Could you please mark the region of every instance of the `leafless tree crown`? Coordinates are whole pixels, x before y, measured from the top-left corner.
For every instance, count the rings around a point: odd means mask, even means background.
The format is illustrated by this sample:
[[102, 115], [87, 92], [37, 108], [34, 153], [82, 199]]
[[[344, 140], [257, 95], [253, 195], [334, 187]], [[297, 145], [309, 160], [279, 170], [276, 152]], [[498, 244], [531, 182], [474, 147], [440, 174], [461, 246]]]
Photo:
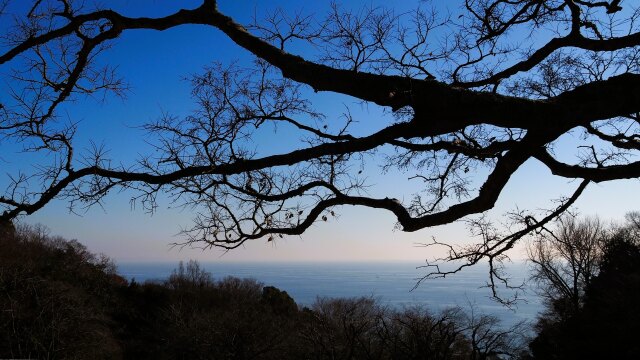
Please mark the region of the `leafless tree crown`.
[[[190, 240], [230, 249], [250, 240], [300, 234], [315, 222], [330, 219], [341, 205], [358, 205], [392, 212], [402, 230], [409, 232], [448, 223], [491, 209], [514, 173], [530, 158], [542, 163], [556, 176], [578, 180], [576, 190], [539, 219], [524, 213], [513, 216], [521, 226], [510, 234], [501, 236], [480, 220], [476, 224], [484, 241], [470, 248], [451, 249], [450, 258], [473, 264], [484, 258], [497, 260], [520, 239], [565, 211], [580, 195], [588, 183], [640, 177], [640, 164], [635, 157], [640, 149], [640, 11], [635, 1], [537, 0], [466, 0], [439, 13], [424, 2], [412, 13], [397, 14], [388, 9], [366, 8], [353, 11], [334, 3], [325, 17], [276, 9], [244, 26], [222, 12], [215, 0], [203, 0], [201, 5], [158, 18], [134, 17], [105, 8], [92, 8], [78, 0], [34, 0], [22, 14], [9, 13], [11, 2], [4, 2], [0, 9], [3, 26], [0, 65], [11, 86], [0, 97], [0, 129], [2, 141], [19, 140], [27, 150], [45, 154], [51, 162], [32, 173], [11, 174], [9, 186], [0, 197], [3, 220], [34, 213], [54, 199], [68, 199], [73, 207], [99, 203], [112, 190], [135, 189], [136, 199], [152, 209], [157, 194], [163, 193], [198, 210]], [[133, 163], [116, 164], [100, 146], [87, 153], [75, 150], [76, 122], [63, 120], [61, 106], [93, 96], [121, 95], [128, 87], [115, 70], [101, 55], [124, 34], [142, 29], [164, 30], [188, 24], [216, 28], [255, 59], [253, 68], [215, 64], [192, 78], [197, 111], [185, 117], [166, 115], [146, 127], [158, 151]], [[352, 131], [354, 119], [348, 112], [340, 119], [326, 118], [309, 100], [310, 90], [347, 95], [393, 112], [386, 125], [365, 135]], [[358, 163], [373, 156], [385, 159], [384, 171], [408, 170], [424, 189], [403, 202], [390, 197], [369, 197]], [[247, 144], [255, 132], [274, 123], [300, 132], [300, 146], [292, 151], [265, 155]], [[552, 149], [559, 137], [570, 132], [581, 142], [570, 162], [559, 160]]]

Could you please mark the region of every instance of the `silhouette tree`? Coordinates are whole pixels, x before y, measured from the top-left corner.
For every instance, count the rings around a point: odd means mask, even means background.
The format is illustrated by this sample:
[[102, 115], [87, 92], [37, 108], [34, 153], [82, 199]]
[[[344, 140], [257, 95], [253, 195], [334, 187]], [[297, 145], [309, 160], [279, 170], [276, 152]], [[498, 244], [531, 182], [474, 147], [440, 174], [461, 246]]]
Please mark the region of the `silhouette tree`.
[[[128, 189], [138, 190], [135, 198], [153, 210], [157, 194], [169, 194], [176, 202], [199, 208], [189, 240], [230, 249], [252, 240], [301, 234], [315, 222], [329, 219], [341, 205], [351, 205], [385, 210], [396, 217], [399, 228], [409, 232], [448, 223], [491, 209], [514, 173], [533, 158], [557, 176], [577, 181], [576, 190], [545, 214], [519, 213], [516, 218], [519, 228], [504, 236], [483, 236], [480, 245], [452, 250], [448, 259], [463, 260], [468, 266], [488, 257], [492, 268], [518, 240], [560, 215], [581, 195], [588, 183], [640, 177], [640, 162], [633, 160], [639, 149], [640, 81], [638, 7], [633, 1], [548, 0], [465, 0], [441, 14], [423, 7], [408, 15], [378, 8], [352, 12], [334, 4], [325, 19], [277, 10], [245, 27], [219, 9], [216, 0], [202, 0], [202, 5], [157, 18], [137, 17], [71, 0], [35, 0], [20, 14], [9, 14], [11, 2], [0, 7], [4, 30], [0, 66], [12, 82], [0, 105], [0, 129], [3, 137], [21, 141], [30, 150], [50, 155], [51, 163], [32, 174], [15, 174], [0, 201], [4, 220], [36, 212], [54, 199], [68, 199], [72, 207], [100, 203], [110, 191]], [[193, 78], [193, 94], [199, 109], [187, 117], [166, 115], [146, 127], [150, 139], [156, 139], [157, 153], [140, 158], [137, 163], [113, 161], [101, 147], [83, 154], [73, 147], [77, 123], [61, 121], [61, 106], [89, 95], [121, 94], [127, 86], [118, 76], [114, 66], [99, 55], [122, 35], [140, 30], [165, 30], [189, 24], [217, 29], [256, 59], [253, 68], [215, 64]], [[372, 124], [366, 134], [353, 129], [354, 116], [328, 120], [312, 105], [310, 90], [347, 95], [392, 113], [382, 127]], [[413, 181], [422, 181], [422, 189], [405, 203], [393, 198], [368, 196], [366, 178], [357, 170], [360, 163], [375, 157], [383, 160], [385, 171], [414, 171]], [[254, 149], [248, 142], [254, 132], [277, 124], [299, 131], [301, 139], [296, 149], [276, 154]], [[552, 151], [560, 136], [572, 133], [579, 144], [574, 153], [557, 159]], [[277, 133], [291, 140], [291, 131]]]
[[301, 327], [298, 332], [299, 340], [307, 354], [313, 354], [320, 359], [350, 359], [355, 358], [378, 359], [413, 359], [417, 358], [440, 359], [517, 359], [523, 350], [525, 327], [521, 324], [517, 324], [507, 329], [502, 328], [499, 320], [492, 316], [469, 313], [458, 307], [446, 309], [436, 313], [419, 306], [405, 308], [401, 310], [382, 307], [374, 300], [370, 298], [333, 299], [319, 298], [310, 309], [305, 308], [302, 313]]
[[[586, 286], [580, 300], [582, 305], [576, 310], [569, 312], [557, 312], [544, 315], [537, 323], [538, 334], [529, 345], [536, 359], [571, 359], [598, 358], [635, 359], [640, 352], [640, 348], [635, 340], [639, 334], [638, 327], [640, 316], [637, 305], [640, 300], [640, 238], [632, 236], [631, 231], [616, 231], [605, 244], [601, 258], [598, 262], [599, 271]], [[633, 226], [628, 226], [626, 230], [632, 230]]]
[[77, 242], [48, 236], [43, 228], [20, 225], [13, 229], [12, 237], [0, 233], [0, 310], [0, 356], [4, 358], [24, 358], [75, 359], [85, 358], [106, 359], [120, 358], [121, 351], [116, 339], [110, 331], [108, 307], [113, 296], [112, 288], [117, 277], [113, 263], [108, 259], [94, 255]]
[[547, 303], [547, 307], [556, 313], [569, 314], [574, 313], [583, 306], [584, 291], [598, 273], [601, 259], [610, 235], [598, 218], [577, 219], [569, 214], [558, 219], [556, 228], [552, 230], [546, 229], [538, 234], [529, 248], [529, 260], [532, 264], [532, 273], [531, 277], [537, 284], [541, 294]]

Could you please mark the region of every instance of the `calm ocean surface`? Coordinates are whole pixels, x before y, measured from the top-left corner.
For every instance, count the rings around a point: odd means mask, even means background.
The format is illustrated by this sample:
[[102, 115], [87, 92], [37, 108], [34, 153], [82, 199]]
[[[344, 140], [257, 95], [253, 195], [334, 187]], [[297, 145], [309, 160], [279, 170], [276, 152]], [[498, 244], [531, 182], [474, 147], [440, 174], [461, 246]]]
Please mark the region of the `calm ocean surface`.
[[[425, 281], [417, 288], [412, 290], [418, 278], [427, 273], [427, 269], [416, 269], [416, 262], [336, 263], [226, 263], [202, 262], [201, 266], [218, 279], [228, 276], [243, 278], [252, 278], [285, 291], [300, 305], [311, 305], [317, 297], [349, 297], [372, 296], [388, 306], [397, 307], [416, 305], [423, 305], [435, 311], [454, 306], [460, 306], [468, 310], [472, 303], [479, 312], [498, 316], [506, 327], [522, 320], [533, 320], [542, 307], [539, 299], [531, 290], [524, 294], [525, 301], [520, 301], [514, 310], [510, 310], [490, 299], [490, 290], [482, 287], [488, 279], [486, 266], [477, 266], [446, 278]], [[119, 273], [129, 279], [135, 278], [138, 282], [166, 279], [178, 263], [123, 263], [118, 265]], [[510, 264], [509, 272], [515, 283], [520, 282], [526, 277], [526, 266], [522, 263]]]

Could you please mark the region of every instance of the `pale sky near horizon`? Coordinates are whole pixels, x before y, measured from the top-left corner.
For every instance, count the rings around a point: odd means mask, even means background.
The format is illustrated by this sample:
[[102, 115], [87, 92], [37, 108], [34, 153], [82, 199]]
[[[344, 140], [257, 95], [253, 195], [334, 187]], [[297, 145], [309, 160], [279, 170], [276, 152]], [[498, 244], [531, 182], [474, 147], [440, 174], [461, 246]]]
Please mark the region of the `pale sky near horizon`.
[[[80, 215], [70, 214], [66, 209], [67, 202], [56, 200], [32, 216], [20, 219], [27, 224], [40, 223], [48, 227], [53, 234], [76, 239], [93, 251], [103, 253], [118, 261], [173, 261], [191, 259], [206, 261], [345, 261], [410, 260], [419, 265], [425, 259], [441, 253], [416, 245], [436, 239], [459, 244], [470, 241], [469, 233], [462, 222], [410, 233], [394, 230], [395, 220], [391, 214], [377, 210], [351, 207], [338, 209], [339, 218], [315, 225], [303, 236], [278, 239], [272, 243], [260, 240], [228, 253], [215, 249], [206, 250], [171, 247], [170, 243], [183, 241], [178, 234], [182, 227], [189, 227], [191, 216], [188, 210], [173, 209], [169, 203], [160, 199], [160, 208], [152, 215], [131, 207], [129, 193], [108, 196], [104, 209], [95, 207]], [[103, 103], [95, 101], [79, 105], [68, 113], [81, 122], [77, 141], [87, 145], [89, 140], [104, 141], [116, 159], [137, 154], [143, 150], [144, 132], [136, 127], [145, 122], [152, 121], [166, 111], [178, 115], [187, 114], [193, 107], [189, 97], [189, 87], [186, 81], [181, 80], [215, 60], [230, 63], [236, 58], [246, 62], [249, 57], [246, 51], [233, 44], [216, 30], [197, 26], [185, 26], [164, 32], [144, 31], [129, 31], [114, 43], [114, 47], [105, 53], [106, 60], [118, 64], [118, 71], [131, 86], [126, 100], [110, 99]], [[490, 215], [499, 220], [501, 214], [517, 208], [532, 209], [553, 207], [551, 200], [570, 193], [578, 183], [553, 177], [547, 169], [534, 161], [530, 161], [513, 176]], [[599, 184], [591, 184], [575, 205], [582, 215], [600, 215], [606, 221], [621, 220], [627, 211], [639, 210], [640, 184], [636, 179]], [[196, 7], [200, 1], [122, 0], [109, 5], [131, 16], [158, 16], [172, 12], [181, 7]], [[219, 0], [221, 10], [242, 23], [249, 22], [254, 11], [261, 13], [268, 7], [301, 8], [297, 1], [285, 0], [268, 2]], [[393, 174], [387, 177], [373, 171], [369, 176], [371, 182], [402, 200], [409, 200], [410, 193], [402, 193], [394, 181], [411, 175]], [[408, 1], [350, 1], [341, 1], [349, 6], [364, 4], [386, 4], [401, 12], [412, 8], [415, 3]], [[361, 122], [381, 124], [380, 109], [369, 108], [360, 110]], [[304, 11], [322, 13], [326, 6], [324, 2], [305, 2]], [[331, 95], [319, 95], [316, 107], [334, 106]], [[5, 158], [7, 172], [18, 165]], [[353, 99], [341, 98], [339, 104], [353, 105]], [[561, 145], [570, 147], [572, 140], [568, 139]], [[518, 249], [513, 255], [516, 259], [522, 255]]]

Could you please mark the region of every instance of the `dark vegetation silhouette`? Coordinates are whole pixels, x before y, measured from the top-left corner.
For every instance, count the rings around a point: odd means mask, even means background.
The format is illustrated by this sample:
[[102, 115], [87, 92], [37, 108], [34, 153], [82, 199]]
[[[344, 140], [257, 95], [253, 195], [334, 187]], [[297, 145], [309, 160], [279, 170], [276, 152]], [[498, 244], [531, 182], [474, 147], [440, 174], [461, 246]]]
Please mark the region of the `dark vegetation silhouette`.
[[0, 240], [0, 358], [65, 359], [111, 359], [122, 355], [116, 339], [112, 336], [110, 310], [115, 306], [116, 297], [113, 289], [116, 284], [124, 285], [126, 281], [115, 274], [113, 264], [105, 258], [97, 257], [90, 253], [78, 242], [47, 236], [42, 228], [13, 227], [4, 223]]
[[166, 281], [141, 283], [127, 281], [115, 273], [113, 264], [109, 259], [91, 254], [78, 242], [48, 236], [42, 228], [19, 226], [16, 230], [4, 231], [0, 241], [0, 358], [62, 359], [413, 359], [484, 359], [515, 358], [524, 348], [526, 331], [522, 323], [503, 330], [495, 317], [471, 313], [455, 308], [436, 313], [421, 307], [389, 309], [370, 298], [335, 299], [320, 298], [310, 307], [301, 309], [287, 293], [249, 279], [227, 278], [216, 280], [196, 262], [181, 263]]
[[[535, 359], [637, 359], [640, 354], [640, 345], [637, 340], [640, 335], [640, 254], [640, 213], [628, 213], [626, 226], [606, 230], [597, 218], [579, 220], [569, 217], [562, 218], [556, 231], [540, 235], [534, 246], [534, 278], [539, 281], [547, 301], [545, 313], [539, 318], [535, 328], [537, 335], [529, 345]], [[564, 253], [570, 244], [572, 250]], [[541, 257], [542, 253], [552, 256]], [[545, 252], [538, 251], [545, 247]]]
[[94, 255], [77, 241], [48, 236], [44, 228], [5, 223], [0, 226], [0, 357], [62, 359], [480, 359], [582, 359], [595, 358], [636, 359], [640, 351], [638, 343], [640, 311], [640, 213], [630, 213], [624, 226], [606, 227], [596, 218], [580, 219], [568, 216], [559, 219], [555, 228], [544, 229], [531, 244], [532, 276], [545, 300], [546, 310], [540, 315], [532, 330], [523, 322], [505, 330], [496, 317], [479, 314], [473, 309], [452, 308], [436, 313], [423, 307], [387, 308], [371, 298], [319, 299], [309, 307], [300, 308], [286, 292], [250, 279], [227, 278], [216, 279], [196, 262], [180, 263], [167, 280], [141, 283], [126, 280], [115, 272], [115, 266], [108, 258]]
[[[576, 183], [574, 190], [544, 211], [515, 211], [506, 217], [511, 223], [507, 234], [487, 233], [485, 222], [470, 222], [481, 229], [478, 244], [451, 250], [445, 260], [459, 260], [467, 267], [488, 259], [492, 284], [504, 281], [498, 268], [509, 250], [525, 236], [544, 227], [576, 201], [590, 183], [640, 178], [640, 121], [640, 9], [634, 0], [460, 0], [441, 12], [416, 0], [417, 10], [398, 14], [383, 8], [352, 10], [333, 3], [326, 14], [306, 14], [288, 9], [273, 9], [243, 26], [224, 12], [225, 2], [205, 0], [192, 9], [167, 8], [164, 17], [134, 16], [109, 8], [109, 3], [60, 0], [4, 1], [0, 1], [0, 66], [8, 88], [0, 97], [0, 140], [18, 143], [17, 157], [26, 149], [40, 161], [32, 168], [18, 162], [0, 198], [1, 220], [32, 214], [56, 199], [66, 199], [73, 210], [107, 202], [106, 195], [125, 189], [135, 202], [152, 212], [164, 198], [194, 210], [195, 220], [184, 241], [206, 247], [236, 248], [248, 241], [276, 241], [279, 237], [302, 234], [315, 223], [329, 220], [345, 205], [373, 208], [394, 215], [399, 229], [410, 232], [465, 219], [492, 209], [515, 173], [532, 161], [548, 170], [536, 172], [536, 177], [549, 173]], [[130, 90], [109, 55], [118, 50], [118, 39], [137, 32], [165, 36], [162, 31], [187, 26], [218, 31], [247, 54], [240, 66], [215, 63], [201, 71], [184, 68], [184, 74], [192, 74], [194, 111], [185, 117], [166, 113], [145, 126], [142, 137], [153, 145], [138, 158], [111, 158], [108, 146], [78, 144], [75, 135], [92, 120], [68, 119], [67, 107], [96, 98], [109, 102]], [[341, 95], [332, 108], [357, 101], [385, 113], [380, 121], [362, 118], [347, 108], [342, 117], [314, 107], [317, 91]], [[419, 187], [416, 193], [371, 195], [368, 173], [407, 178], [407, 189]], [[264, 131], [290, 147], [277, 153], [269, 144], [252, 143]], [[175, 91], [170, 78], [164, 92]], [[165, 56], [190, 56], [176, 51]]]

